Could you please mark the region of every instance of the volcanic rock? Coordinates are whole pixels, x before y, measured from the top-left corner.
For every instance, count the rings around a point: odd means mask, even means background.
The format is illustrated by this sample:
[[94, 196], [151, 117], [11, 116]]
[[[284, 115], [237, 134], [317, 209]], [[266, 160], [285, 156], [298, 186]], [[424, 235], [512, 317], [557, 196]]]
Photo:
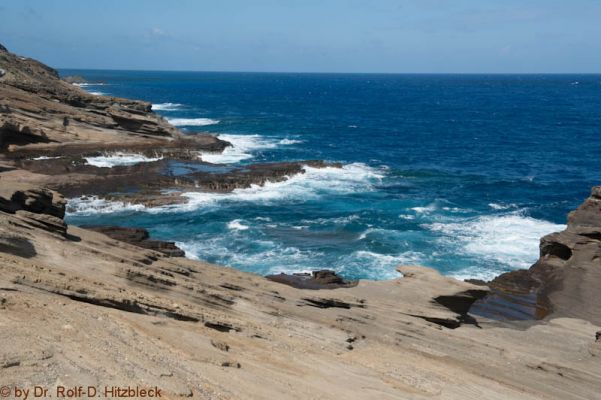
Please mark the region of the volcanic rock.
[[488, 284], [492, 290], [491, 294], [481, 302], [476, 304], [473, 311], [481, 315], [496, 316], [510, 315], [519, 319], [554, 317], [564, 317], [581, 318], [597, 324], [601, 324], [601, 309], [599, 305], [599, 293], [601, 293], [601, 186], [593, 188], [590, 196], [574, 211], [569, 214], [567, 227], [564, 231], [544, 236], [540, 242], [540, 258], [530, 269], [508, 272], [497, 277]]
[[147, 230], [142, 228], [123, 227], [113, 226], [84, 226], [83, 228], [102, 233], [113, 239], [131, 244], [140, 247], [160, 252], [169, 257], [185, 257], [185, 252], [176, 246], [174, 242], [168, 241], [154, 240], [149, 238], [149, 234]]
[[327, 289], [334, 289], [344, 287], [351, 287], [356, 285], [358, 281], [347, 281], [333, 271], [331, 270], [318, 270], [311, 273], [305, 273], [288, 274], [282, 273], [274, 275], [267, 275], [266, 279], [279, 283], [301, 289], [310, 289], [314, 290]]

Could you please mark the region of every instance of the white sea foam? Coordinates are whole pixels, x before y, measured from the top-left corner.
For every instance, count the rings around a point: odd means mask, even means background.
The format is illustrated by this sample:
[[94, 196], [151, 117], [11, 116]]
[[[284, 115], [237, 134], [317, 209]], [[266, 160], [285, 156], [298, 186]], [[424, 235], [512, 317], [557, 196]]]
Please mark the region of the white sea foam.
[[221, 121], [209, 118], [168, 118], [168, 122], [176, 126], [205, 126], [217, 124]]
[[118, 153], [107, 154], [102, 156], [90, 157], [84, 157], [88, 164], [98, 167], [106, 167], [111, 168], [117, 166], [124, 166], [133, 165], [144, 162], [151, 162], [160, 160], [163, 157], [147, 157], [143, 155], [139, 154], [131, 154], [116, 152]]
[[188, 203], [176, 206], [188, 209], [194, 209], [219, 202], [254, 202], [269, 203], [277, 201], [295, 201], [316, 199], [326, 193], [343, 194], [372, 191], [374, 182], [382, 179], [383, 175], [381, 171], [360, 163], [347, 164], [341, 168], [330, 167], [324, 168], [304, 167], [305, 173], [295, 175], [282, 182], [268, 182], [263, 186], [255, 185], [245, 189], [237, 189], [229, 193], [190, 192], [182, 194], [190, 199]]
[[443, 233], [443, 240], [453, 246], [457, 246], [459, 251], [478, 258], [502, 264], [512, 269], [527, 268], [537, 259], [539, 239], [544, 235], [564, 229], [564, 226], [514, 213], [500, 216], [485, 216], [460, 222], [444, 223], [435, 223], [423, 226], [433, 231]]
[[518, 206], [517, 205], [513, 203], [509, 204], [499, 203], [489, 203], [488, 205], [491, 209], [496, 210], [506, 210], [511, 208], [515, 208]]
[[73, 85], [81, 87], [98, 86], [105, 86], [108, 84], [104, 83], [100, 83], [86, 82], [84, 83], [73, 83]]
[[327, 218], [306, 219], [302, 219], [301, 222], [312, 225], [345, 225], [352, 222], [360, 219], [360, 215], [356, 214], [352, 214], [346, 216]]
[[324, 254], [316, 251], [302, 250], [292, 246], [286, 246], [267, 240], [239, 241], [240, 246], [244, 247], [250, 243], [259, 248], [248, 251], [231, 251], [231, 240], [238, 240], [231, 234], [225, 234], [214, 237], [198, 237], [192, 240], [183, 242], [176, 242], [177, 246], [184, 250], [187, 258], [207, 260], [208, 259], [223, 265], [235, 266], [240, 269], [261, 274], [293, 273], [298, 272], [308, 272], [312, 269], [317, 269], [320, 265], [315, 265], [315, 261], [323, 258]]
[[482, 268], [482, 266], [471, 266], [457, 271], [450, 274], [448, 276], [458, 279], [458, 280], [475, 279], [486, 281], [490, 281], [500, 274], [506, 271], [502, 270], [498, 270], [487, 268]]
[[279, 141], [279, 144], [284, 145], [291, 145], [304, 143], [305, 142], [301, 140], [291, 139], [286, 138]]
[[349, 272], [353, 271], [363, 275], [368, 274], [367, 279], [394, 279], [402, 276], [395, 269], [400, 265], [419, 265], [424, 263], [424, 255], [418, 252], [410, 251], [397, 254], [385, 254], [369, 251], [357, 251], [345, 257], [342, 263]]
[[152, 110], [159, 111], [174, 111], [179, 110], [182, 106], [182, 104], [176, 103], [166, 102], [168, 103], [164, 103], [152, 104]]
[[93, 95], [102, 96], [107, 95], [107, 93], [99, 91], [89, 91], [89, 93]]
[[231, 221], [227, 224], [228, 229], [232, 230], [236, 230], [241, 231], [249, 229], [249, 226], [242, 224], [240, 219], [236, 219]]
[[419, 214], [425, 214], [430, 213], [436, 210], [436, 205], [434, 204], [429, 204], [431, 205], [420, 207], [414, 207], [410, 209]]
[[233, 146], [226, 147], [222, 153], [201, 153], [200, 156], [203, 161], [217, 164], [225, 164], [236, 163], [246, 159], [254, 158], [253, 152], [264, 149], [272, 149], [277, 147], [277, 142], [271, 139], [265, 138], [259, 135], [244, 135], [222, 134], [218, 136], [218, 138], [230, 142]]
[[38, 157], [32, 158], [32, 160], [43, 160], [56, 159], [63, 158], [60, 156], [51, 157], [49, 156], [40, 156]]
[[68, 200], [67, 206], [66, 210], [68, 214], [87, 215], [98, 214], [107, 214], [131, 211], [141, 211], [145, 209], [143, 205], [120, 202], [121, 201], [110, 201], [93, 196], [88, 197], [74, 198]]

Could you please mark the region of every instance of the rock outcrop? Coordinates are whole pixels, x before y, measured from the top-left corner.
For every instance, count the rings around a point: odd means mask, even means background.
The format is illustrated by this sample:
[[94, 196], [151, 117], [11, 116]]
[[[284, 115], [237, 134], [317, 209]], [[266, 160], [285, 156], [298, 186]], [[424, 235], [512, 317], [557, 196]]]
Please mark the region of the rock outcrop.
[[599, 305], [601, 289], [601, 187], [593, 187], [590, 197], [586, 199], [579, 208], [568, 215], [567, 229], [561, 232], [549, 234], [540, 240], [540, 258], [530, 269], [515, 271], [503, 274], [488, 283], [493, 290], [490, 296], [476, 306], [476, 312], [489, 316], [497, 316], [521, 319], [553, 317], [568, 317], [581, 318], [601, 325], [601, 309]]
[[348, 281], [331, 270], [317, 270], [310, 273], [303, 273], [287, 274], [283, 273], [265, 276], [269, 280], [301, 289], [319, 290], [322, 289], [334, 289], [346, 287], [351, 287], [357, 285], [358, 281]]
[[58, 73], [53, 69], [35, 60], [15, 55], [2, 48], [0, 52], [0, 68], [5, 71], [0, 81], [0, 149], [12, 151], [25, 146], [72, 142], [95, 142], [101, 149], [103, 144], [115, 141], [115, 132], [122, 132], [124, 142], [135, 140], [152, 140], [158, 138], [170, 139], [178, 135], [177, 130], [163, 119], [151, 111], [151, 104], [146, 102], [109, 97], [92, 95], [77, 87], [60, 79]]
[[26, 219], [28, 224], [42, 229], [62, 235], [66, 235], [66, 225], [63, 220], [65, 213], [66, 202], [62, 195], [54, 191], [42, 188], [33, 188], [22, 185], [8, 184], [0, 180], [0, 211], [19, 215]]
[[18, 185], [14, 186], [8, 185], [2, 185], [0, 188], [0, 210], [6, 212], [13, 213], [19, 210], [23, 210], [35, 213], [51, 215], [60, 219], [64, 219], [65, 211], [66, 201], [62, 195], [54, 191], [41, 188], [30, 188]]
[[169, 257], [185, 257], [185, 252], [176, 246], [174, 242], [150, 239], [150, 234], [146, 229], [142, 228], [123, 227], [113, 226], [82, 226], [86, 229], [102, 233], [113, 239], [131, 244], [139, 247], [157, 251]]

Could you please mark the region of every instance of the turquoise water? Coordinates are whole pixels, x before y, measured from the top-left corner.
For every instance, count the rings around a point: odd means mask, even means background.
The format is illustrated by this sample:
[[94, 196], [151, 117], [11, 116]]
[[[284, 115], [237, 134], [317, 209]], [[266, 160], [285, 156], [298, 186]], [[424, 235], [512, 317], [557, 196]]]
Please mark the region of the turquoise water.
[[[199, 130], [217, 134], [235, 145], [222, 155], [200, 155], [208, 161], [225, 164], [217, 170], [250, 163], [287, 160], [320, 159], [345, 163], [343, 169], [310, 170], [285, 182], [223, 194], [189, 193], [189, 205], [151, 210], [119, 204], [72, 200], [68, 220], [75, 224], [114, 224], [147, 227], [154, 237], [175, 240], [192, 257], [263, 274], [331, 268], [350, 278], [388, 279], [396, 276], [396, 264], [419, 264], [433, 267], [451, 276], [487, 278], [515, 268], [526, 268], [537, 259], [539, 236], [564, 228], [567, 213], [581, 202], [593, 185], [601, 183], [598, 161], [601, 150], [601, 75], [411, 75], [291, 74], [155, 72], [68, 70], [61, 73], [81, 75], [102, 85], [84, 86], [89, 91], [151, 101], [155, 110], [192, 135]], [[104, 163], [121, 163], [130, 158], [109, 156]]]

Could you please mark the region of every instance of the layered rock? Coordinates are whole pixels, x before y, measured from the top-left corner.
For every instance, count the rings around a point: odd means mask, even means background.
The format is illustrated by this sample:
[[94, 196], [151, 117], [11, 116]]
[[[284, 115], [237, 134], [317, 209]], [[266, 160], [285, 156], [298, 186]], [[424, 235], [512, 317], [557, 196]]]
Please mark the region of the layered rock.
[[[464, 399], [477, 398], [533, 400], [543, 398], [581, 399], [594, 398], [601, 389], [601, 343], [595, 339], [600, 328], [582, 320], [562, 319], [517, 328], [468, 319], [468, 306], [488, 289], [441, 276], [437, 271], [421, 267], [401, 267], [402, 278], [386, 281], [360, 281], [355, 286], [323, 291], [301, 290], [233, 269], [180, 258], [159, 257], [157, 253], [87, 229], [69, 227], [65, 237], [29, 224], [27, 216], [0, 212], [0, 311], [3, 327], [0, 331], [0, 373], [6, 385], [23, 386], [31, 382], [52, 388], [58, 380], [62, 385], [135, 385], [150, 382], [162, 389], [166, 397], [183, 397], [225, 399], [313, 398], [386, 399]], [[332, 274], [319, 274], [315, 278], [333, 279]], [[134, 230], [133, 235], [142, 240], [146, 234]], [[111, 365], [109, 371], [97, 365]]]
[[0, 51], [0, 67], [5, 72], [0, 79], [0, 149], [11, 150], [36, 145], [42, 149], [52, 144], [83, 141], [96, 142], [101, 148], [103, 143], [115, 142], [115, 132], [127, 133], [121, 141], [162, 138], [169, 139], [178, 135], [177, 130], [160, 117], [151, 112], [151, 104], [147, 102], [92, 95], [75, 86], [60, 79], [58, 73], [53, 69], [37, 61], [10, 53], [3, 47]]
[[599, 305], [601, 289], [601, 187], [594, 187], [590, 196], [574, 211], [569, 214], [567, 227], [564, 231], [550, 234], [542, 238], [540, 244], [540, 258], [530, 269], [510, 272], [501, 275], [489, 283], [494, 292], [481, 303], [477, 304], [476, 311], [488, 316], [507, 316], [522, 319], [566, 316], [585, 319], [597, 324], [601, 324], [601, 309]]
[[110, 226], [83, 226], [83, 228], [102, 233], [113, 239], [131, 244], [139, 247], [157, 251], [169, 257], [185, 257], [185, 252], [176, 246], [174, 242], [150, 239], [150, 235], [148, 231], [143, 228]]
[[54, 191], [43, 188], [33, 188], [23, 185], [8, 184], [0, 180], [0, 211], [16, 214], [27, 219], [29, 224], [51, 232], [66, 235], [66, 225], [63, 220], [65, 213], [66, 202], [62, 195]]
[[265, 276], [269, 280], [301, 289], [319, 290], [322, 289], [333, 289], [347, 287], [351, 287], [357, 285], [358, 281], [348, 281], [331, 270], [317, 270], [310, 273], [301, 273], [287, 274], [283, 273]]

